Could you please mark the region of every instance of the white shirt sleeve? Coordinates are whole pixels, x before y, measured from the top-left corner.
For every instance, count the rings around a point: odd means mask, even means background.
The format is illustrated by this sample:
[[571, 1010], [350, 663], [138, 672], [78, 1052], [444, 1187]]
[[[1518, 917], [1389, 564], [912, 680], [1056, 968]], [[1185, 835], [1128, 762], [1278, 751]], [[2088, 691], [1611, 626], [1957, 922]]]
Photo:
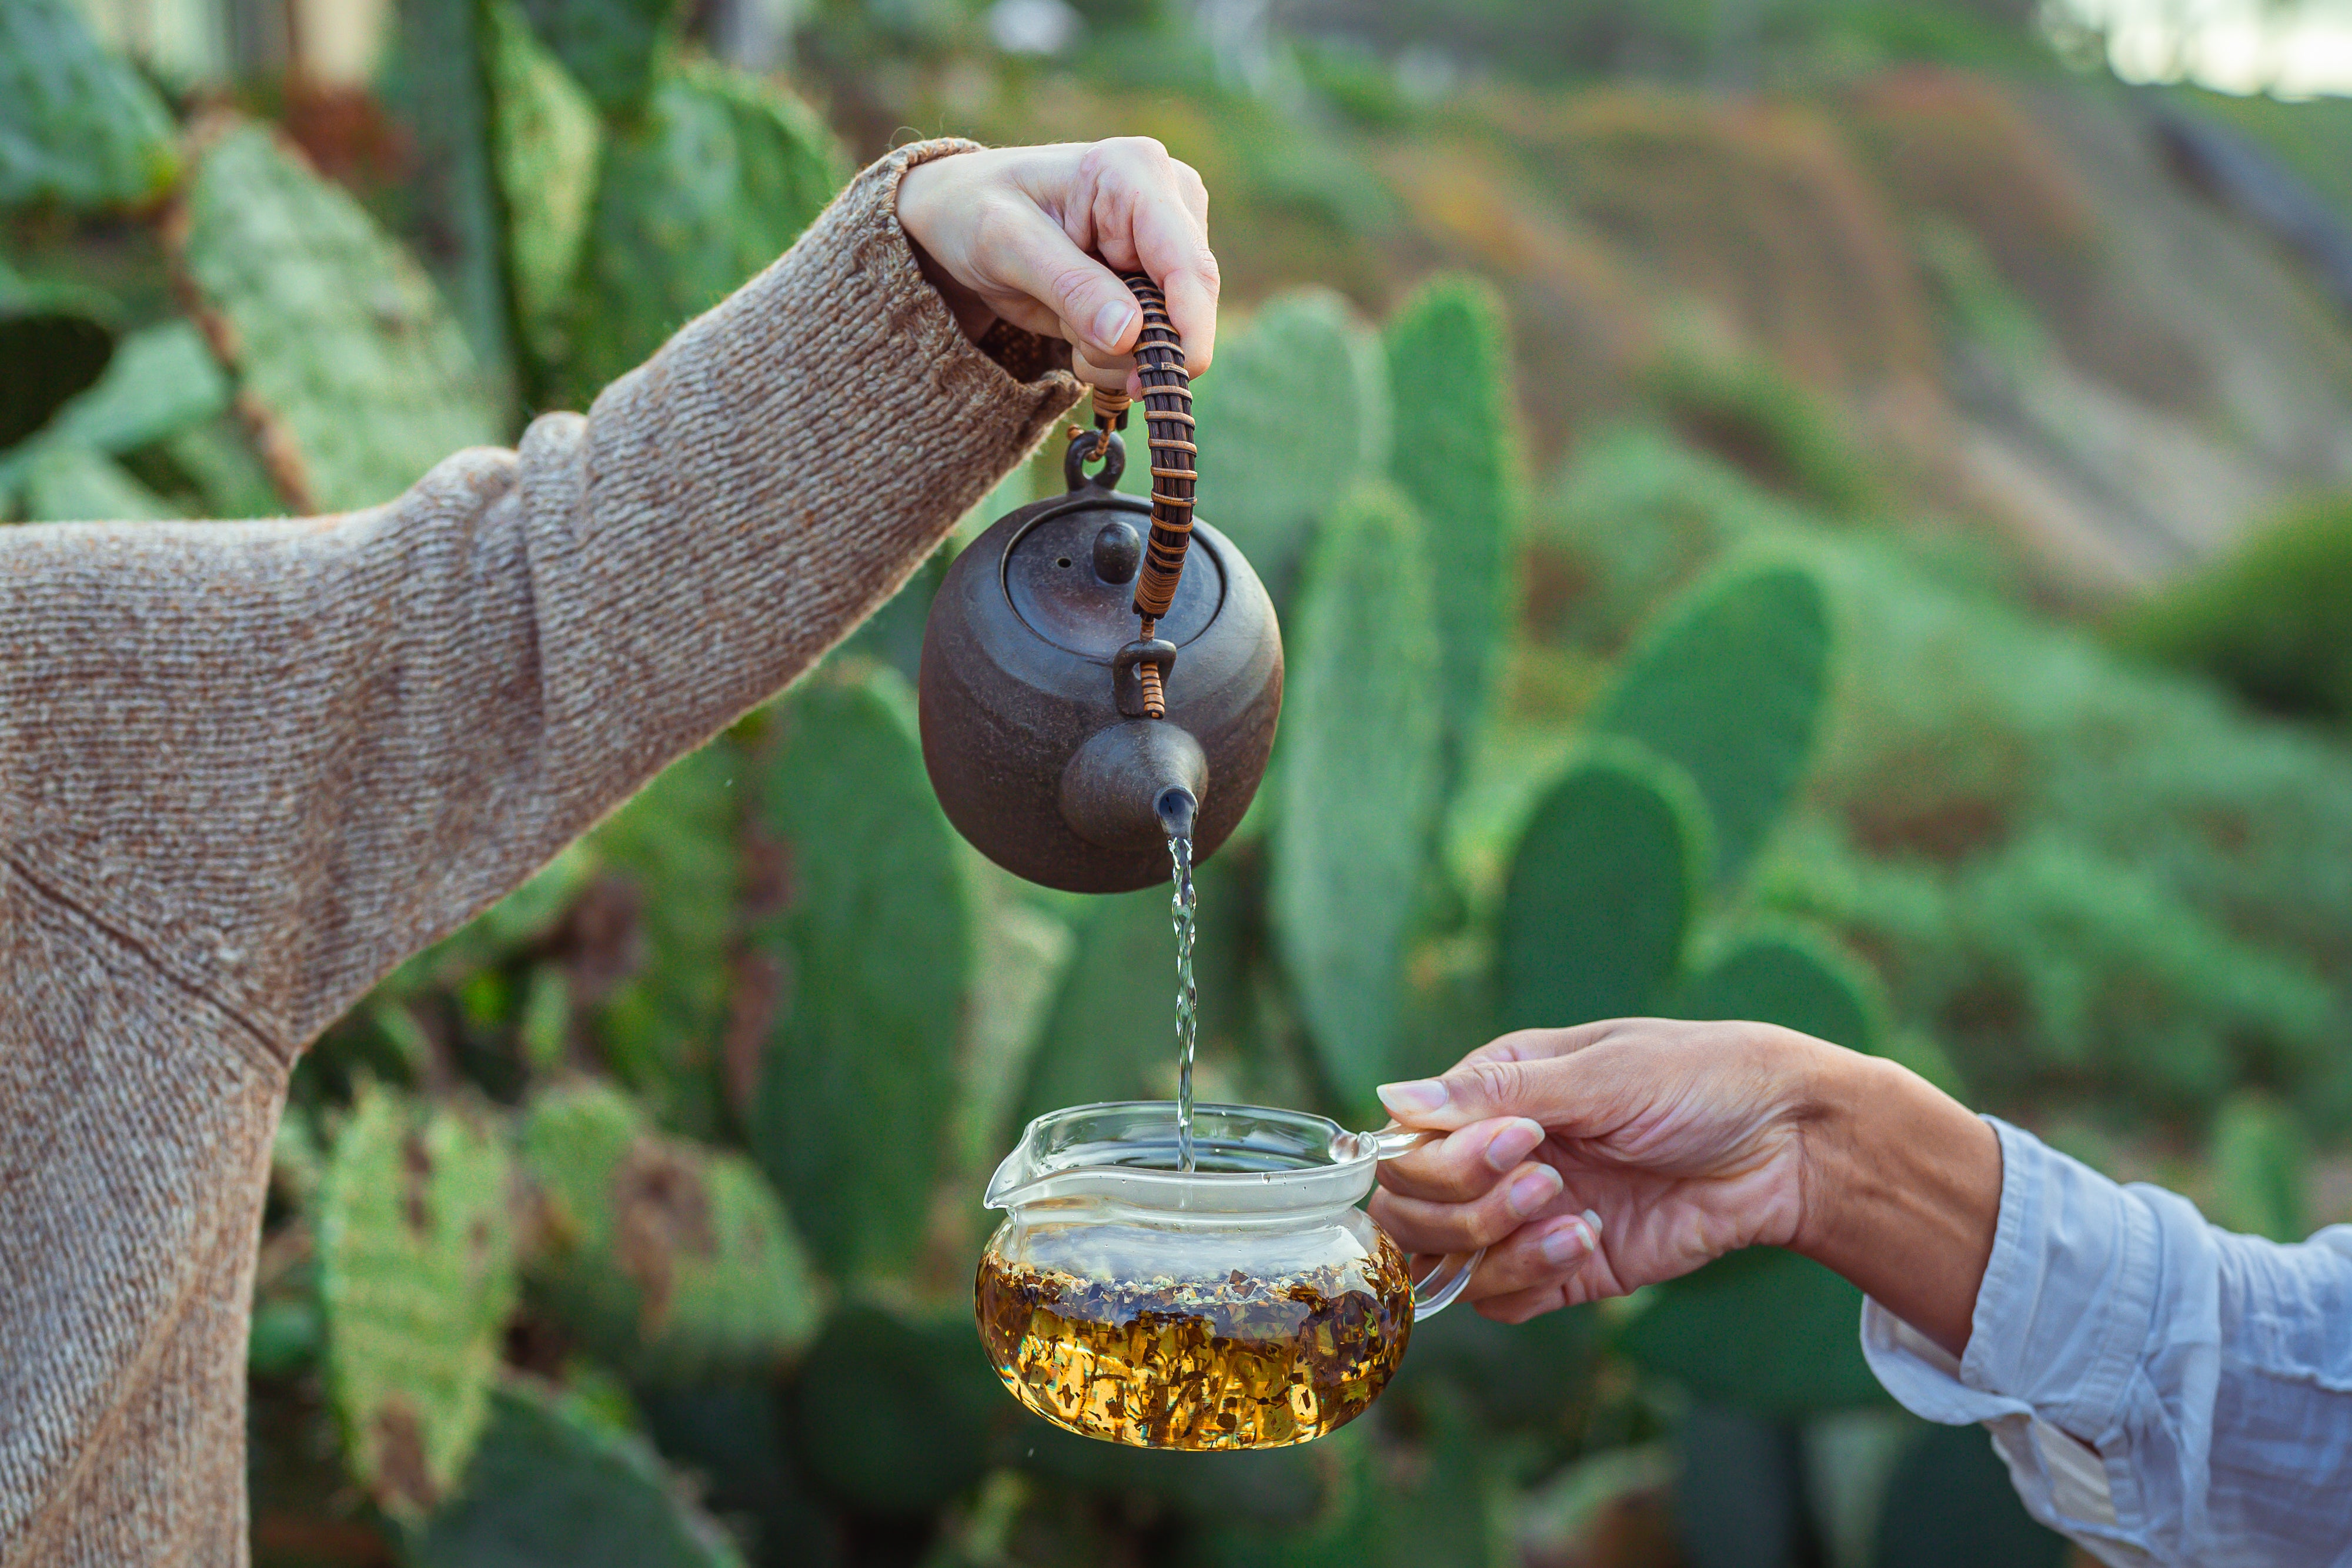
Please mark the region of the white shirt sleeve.
[[1985, 1423], [2030, 1513], [2111, 1564], [2263, 1565], [2352, 1563], [2352, 1227], [2333, 1227], [2295, 1246], [2231, 1234], [2207, 1224], [2185, 1198], [2149, 1186], [2121, 1186], [1999, 1120], [1987, 1118], [2000, 1136], [2005, 1167], [1998, 1229], [1965, 1355], [1956, 1360], [1872, 1301], [1864, 1306], [1864, 1354], [1886, 1390], [1917, 1416], [1947, 1424]]

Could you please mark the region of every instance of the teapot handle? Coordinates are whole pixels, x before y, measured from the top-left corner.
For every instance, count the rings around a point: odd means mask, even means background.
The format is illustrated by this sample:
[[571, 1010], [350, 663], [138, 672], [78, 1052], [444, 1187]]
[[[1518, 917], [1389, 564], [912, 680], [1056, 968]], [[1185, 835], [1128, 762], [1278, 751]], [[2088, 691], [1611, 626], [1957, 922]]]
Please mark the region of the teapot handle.
[[[1434, 1315], [1457, 1300], [1468, 1284], [1486, 1249], [1481, 1248], [1470, 1253], [1444, 1256], [1427, 1274], [1413, 1283], [1412, 1293], [1416, 1322]], [[1373, 1143], [1376, 1161], [1399, 1157], [1444, 1134], [1440, 1132], [1403, 1128], [1391, 1122], [1388, 1126], [1363, 1136]]]

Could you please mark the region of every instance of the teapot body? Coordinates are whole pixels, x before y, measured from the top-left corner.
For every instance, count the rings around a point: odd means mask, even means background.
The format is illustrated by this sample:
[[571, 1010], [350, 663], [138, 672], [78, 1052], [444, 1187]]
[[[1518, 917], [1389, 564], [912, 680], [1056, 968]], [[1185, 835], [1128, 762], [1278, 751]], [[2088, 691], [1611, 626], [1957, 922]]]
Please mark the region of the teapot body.
[[920, 662], [919, 708], [924, 761], [946, 815], [962, 835], [1001, 866], [1029, 880], [1075, 892], [1117, 893], [1167, 880], [1171, 860], [1150, 809], [1158, 787], [1181, 783], [1199, 802], [1192, 831], [1195, 862], [1214, 852], [1243, 819], [1265, 768], [1279, 713], [1283, 671], [1278, 628], [1270, 599], [1248, 562], [1215, 528], [1197, 521], [1176, 598], [1156, 634], [1174, 648], [1163, 718], [1148, 719], [1121, 709], [1122, 651], [1138, 638], [1132, 598], [1136, 555], [1122, 543], [1150, 527], [1150, 507], [1112, 489], [1122, 461], [1117, 454], [1100, 479], [1081, 479], [1072, 446], [1069, 494], [1023, 507], [1000, 519], [958, 556], [930, 607]]
[[[1370, 1156], [1333, 1161], [1323, 1119], [1251, 1107], [1200, 1106], [1194, 1123], [1202, 1168], [1192, 1174], [1137, 1165], [1167, 1154], [1153, 1135], [1174, 1127], [1171, 1105], [1141, 1103], [1084, 1107], [1039, 1119], [992, 1185], [991, 1199], [1008, 1210], [980, 1262], [974, 1312], [992, 1364], [1016, 1399], [1040, 1416], [1080, 1435], [1137, 1446], [1199, 1450], [1276, 1447], [1308, 1441], [1354, 1419], [1378, 1397], [1404, 1355], [1415, 1311], [1407, 1257], [1357, 1203], [1371, 1186]], [[1034, 1175], [1005, 1190], [1019, 1161]]]

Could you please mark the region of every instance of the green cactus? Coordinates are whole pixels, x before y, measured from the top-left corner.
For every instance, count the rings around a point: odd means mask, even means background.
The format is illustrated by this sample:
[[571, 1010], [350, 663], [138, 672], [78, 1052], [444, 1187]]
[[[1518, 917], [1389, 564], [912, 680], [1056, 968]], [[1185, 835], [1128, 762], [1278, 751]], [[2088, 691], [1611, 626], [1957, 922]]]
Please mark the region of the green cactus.
[[1896, 1465], [1880, 1507], [1875, 1549], [1868, 1560], [1878, 1568], [1975, 1568], [1997, 1563], [2004, 1568], [2055, 1568], [2081, 1558], [2063, 1537], [2036, 1522], [2024, 1510], [2004, 1463], [1979, 1427], [1935, 1426], [1921, 1430]]
[[892, 1272], [909, 1265], [920, 1245], [952, 1106], [958, 1029], [972, 964], [970, 897], [953, 834], [930, 791], [917, 737], [912, 693], [895, 671], [855, 664], [831, 668], [807, 682], [773, 715], [775, 733], [760, 765], [760, 821], [788, 865], [787, 907], [754, 934], [781, 971], [785, 992], [767, 1042], [749, 1130], [755, 1153], [793, 1207], [820, 1258], [838, 1271]]
[[522, 1129], [522, 1159], [541, 1197], [543, 1242], [531, 1273], [555, 1309], [601, 1355], [645, 1382], [667, 1385], [773, 1367], [794, 1357], [815, 1333], [824, 1305], [787, 1215], [749, 1160], [653, 1133], [629, 1098], [604, 1084], [579, 1081], [535, 1098]]
[[433, 242], [423, 256], [479, 367], [479, 376], [502, 422], [520, 411], [514, 400], [513, 310], [504, 260], [506, 243], [493, 148], [488, 30], [482, 0], [401, 0], [400, 22], [404, 64], [399, 75], [419, 225]]
[[1326, 1079], [1349, 1112], [1370, 1111], [1373, 1087], [1386, 1076], [1399, 1025], [1404, 951], [1429, 863], [1441, 786], [1442, 735], [1436, 705], [1411, 695], [1433, 691], [1442, 664], [1423, 529], [1409, 501], [1381, 484], [1360, 489], [1327, 519], [1309, 560], [1294, 625], [1270, 860], [1270, 923]]
[[71, 0], [9, 0], [0, 10], [0, 208], [48, 200], [77, 207], [126, 205], [159, 196], [170, 187], [178, 172], [175, 129], [166, 106], [142, 76], [93, 38]]
[[486, 68], [490, 86], [492, 153], [507, 217], [506, 259], [517, 318], [531, 350], [544, 362], [560, 359], [562, 318], [583, 252], [604, 137], [593, 104], [562, 65], [540, 40], [514, 0], [486, 0]]
[[1022, 1111], [1024, 1088], [1074, 973], [1069, 965], [1079, 945], [1069, 925], [1024, 901], [1010, 889], [1013, 878], [977, 858], [976, 851], [965, 861], [975, 893], [975, 958], [972, 987], [964, 1021], [953, 1149], [958, 1166], [977, 1176], [992, 1168], [1011, 1136], [1006, 1123]]
[[1055, 1109], [1086, 1103], [1158, 1097], [1153, 1086], [1174, 1063], [1174, 946], [1169, 890], [1152, 887], [1096, 899], [1077, 932], [1075, 949], [1031, 1060], [1009, 1132]]
[[0, 362], [11, 366], [11, 373], [0, 382], [0, 451], [16, 458], [24, 449], [8, 450], [47, 424], [59, 411], [100, 381], [116, 350], [115, 309], [110, 301], [89, 290], [65, 286], [27, 285], [0, 266]]
[[1699, 1399], [1735, 1409], [1790, 1417], [1884, 1402], [1885, 1396], [1862, 1357], [1857, 1333], [1863, 1297], [1857, 1289], [1826, 1269], [1793, 1252], [1761, 1246], [1733, 1253], [1660, 1288], [1652, 1303], [1623, 1327], [1618, 1347], [1645, 1372], [1679, 1382]]
[[662, 77], [642, 120], [608, 132], [584, 259], [572, 305], [564, 383], [581, 407], [606, 382], [638, 364], [689, 319], [713, 305], [782, 255], [847, 177], [844, 157], [820, 118], [782, 88], [692, 61]]
[[752, 784], [751, 761], [731, 738], [723, 736], [672, 765], [591, 836], [590, 844], [610, 878], [628, 888], [641, 957], [635, 970], [594, 1006], [590, 1030], [622, 1079], [647, 1099], [662, 1124], [695, 1137], [714, 1138], [729, 1123], [721, 1056], [728, 1028], [740, 899], [745, 875], [739, 829]]
[[43, 442], [18, 475], [22, 513], [27, 521], [167, 519], [185, 516], [163, 497], [157, 495], [103, 453], [82, 445]]
[[1622, 744], [1601, 748], [1570, 769], [1536, 807], [1511, 864], [1496, 927], [1496, 988], [1499, 1021], [1505, 1029], [1557, 1026], [1658, 1011], [1674, 991], [1698, 895], [1698, 879], [1707, 853], [1706, 817], [1695, 789], [1677, 768]]
[[164, 439], [218, 415], [229, 406], [229, 384], [199, 331], [188, 321], [174, 319], [126, 334], [97, 382], [59, 410], [42, 439], [75, 443], [116, 456]]
[[978, 1481], [987, 1469], [995, 1432], [1020, 1430], [1036, 1422], [1010, 1399], [992, 1368], [965, 1309], [912, 1317], [867, 1304], [836, 1312], [804, 1363], [788, 1404], [803, 1461], [825, 1489], [860, 1511], [887, 1516], [918, 1515], [946, 1503]]
[[1822, 1560], [1808, 1506], [1802, 1433], [1792, 1422], [1750, 1412], [1696, 1402], [1685, 1413], [1674, 1436], [1677, 1459], [1673, 1490], [1675, 1521], [1688, 1568], [1804, 1568]]
[[189, 189], [181, 260], [190, 282], [235, 350], [236, 367], [247, 406], [267, 424], [264, 443], [288, 504], [301, 508], [341, 510], [384, 502], [454, 450], [497, 442], [503, 433], [472, 352], [427, 277], [349, 195], [317, 176], [260, 126], [239, 125], [224, 132], [205, 155]]
[[488, 1425], [464, 1478], [464, 1490], [409, 1537], [406, 1560], [420, 1568], [530, 1568], [556, 1563], [567, 1568], [744, 1568], [741, 1555], [717, 1525], [687, 1503], [675, 1479], [644, 1441], [598, 1420], [575, 1399], [519, 1378], [510, 1378], [492, 1395]]
[[1888, 1031], [1885, 1005], [1874, 977], [1859, 961], [1820, 933], [1791, 924], [1778, 923], [1767, 928], [1744, 932], [1718, 945], [1717, 954], [1689, 978], [1673, 1009], [1675, 1016], [1696, 1019], [1751, 1019], [1780, 1025], [1863, 1052], [1885, 1054]]
[[1523, 498], [1509, 353], [1498, 304], [1487, 285], [1468, 276], [1452, 275], [1432, 280], [1404, 304], [1383, 329], [1394, 422], [1389, 472], [1428, 521], [1435, 604], [1444, 657], [1442, 696], [1450, 770], [1455, 771], [1485, 716], [1505, 633]]
[[1315, 529], [1357, 482], [1385, 472], [1389, 449], [1389, 408], [1384, 363], [1377, 342], [1338, 295], [1309, 288], [1277, 297], [1259, 308], [1245, 328], [1219, 345], [1216, 371], [1196, 389], [1200, 515], [1238, 546], [1286, 610]]
[[2256, 1090], [2241, 1090], [2222, 1103], [2210, 1136], [2215, 1220], [2230, 1228], [2282, 1241], [2300, 1240], [2309, 1232], [2305, 1216], [2309, 1151], [2305, 1135], [2287, 1108], [2273, 1097]]
[[316, 1217], [320, 1303], [327, 1327], [326, 1385], [346, 1435], [346, 1457], [354, 1475], [389, 1515], [414, 1522], [452, 1493], [485, 1424], [505, 1323], [517, 1294], [509, 1196], [509, 1161], [498, 1130], [455, 1108], [426, 1106], [386, 1087], [363, 1086], [334, 1148], [321, 1186]]
[[522, 0], [534, 30], [603, 112], [628, 118], [646, 109], [660, 69], [673, 57], [685, 7], [682, 0]]
[[1734, 569], [1675, 601], [1629, 656], [1617, 685], [1593, 711], [1593, 728], [1633, 739], [1685, 768], [1707, 804], [1717, 840], [1712, 876], [1726, 883], [1740, 873], [1778, 818], [1807, 764], [1825, 690], [1831, 641], [1827, 608], [1819, 580], [1809, 570], [1792, 564], [1767, 563]]

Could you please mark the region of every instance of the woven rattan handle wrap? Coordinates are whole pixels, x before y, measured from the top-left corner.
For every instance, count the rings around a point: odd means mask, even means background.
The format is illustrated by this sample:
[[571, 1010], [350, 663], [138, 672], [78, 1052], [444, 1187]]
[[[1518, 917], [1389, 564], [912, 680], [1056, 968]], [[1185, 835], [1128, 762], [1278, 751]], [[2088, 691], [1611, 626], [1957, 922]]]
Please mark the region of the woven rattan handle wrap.
[[1142, 308], [1144, 323], [1136, 352], [1143, 395], [1151, 470], [1151, 524], [1133, 601], [1134, 611], [1147, 622], [1156, 622], [1168, 612], [1180, 580], [1192, 529], [1196, 475], [1195, 424], [1182, 346], [1167, 311], [1164, 294], [1149, 277], [1139, 273], [1123, 277]]

